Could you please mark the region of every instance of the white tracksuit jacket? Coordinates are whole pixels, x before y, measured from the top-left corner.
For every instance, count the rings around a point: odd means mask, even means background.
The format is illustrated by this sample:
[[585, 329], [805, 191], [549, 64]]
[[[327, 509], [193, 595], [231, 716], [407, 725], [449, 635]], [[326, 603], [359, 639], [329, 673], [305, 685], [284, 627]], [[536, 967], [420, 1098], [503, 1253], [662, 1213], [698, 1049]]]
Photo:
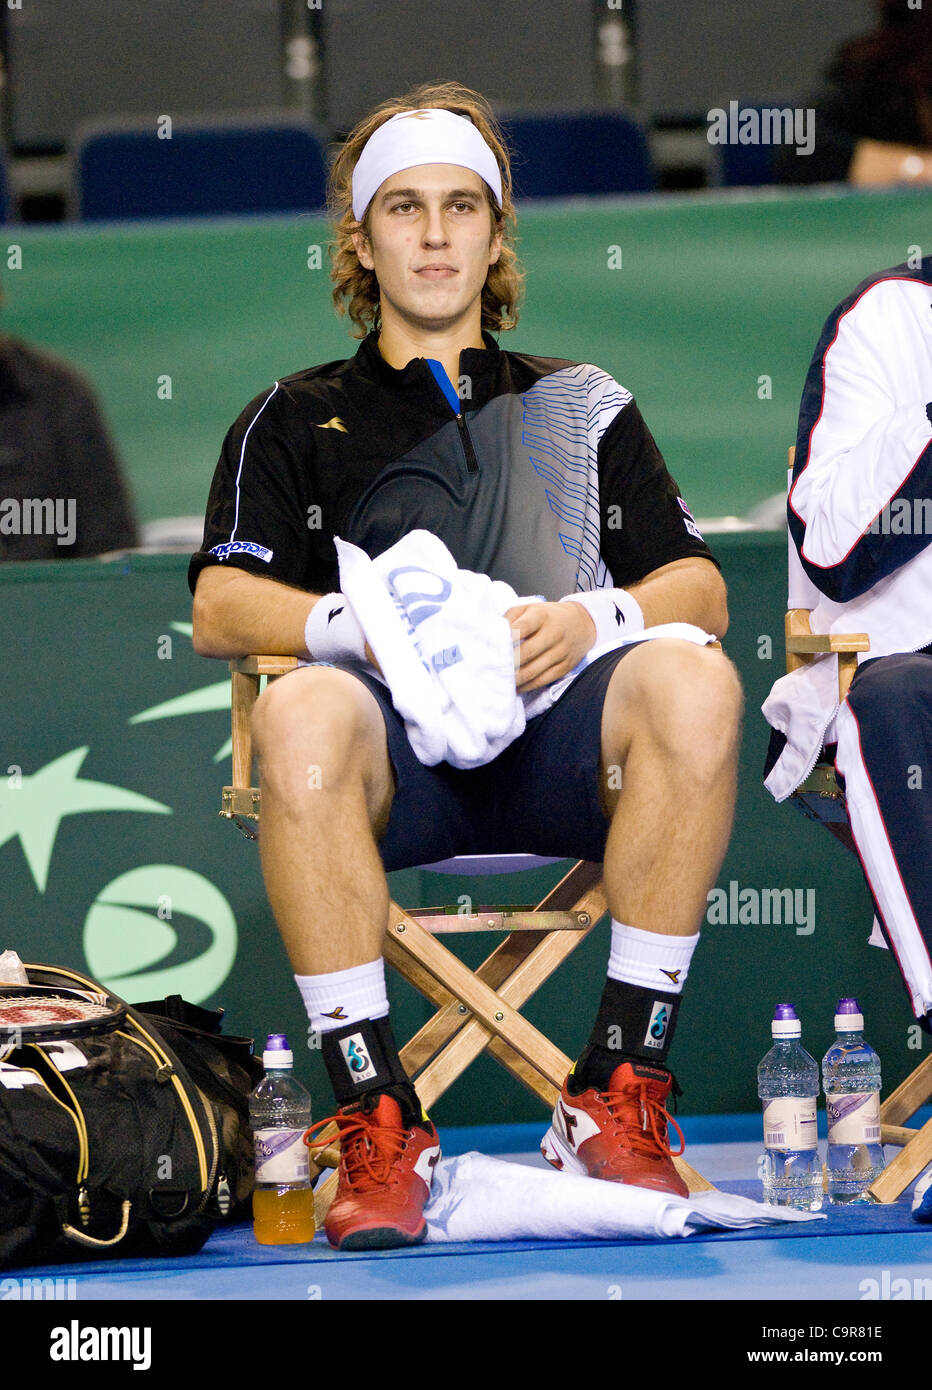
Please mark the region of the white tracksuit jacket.
[[[870, 276], [830, 314], [809, 367], [801, 403], [793, 480], [788, 502], [790, 541], [789, 607], [811, 607], [813, 632], [868, 632], [871, 646], [858, 660], [920, 650], [932, 641], [932, 256]], [[856, 843], [918, 1015], [932, 1009], [932, 962], [903, 887], [880, 814], [861, 760], [855, 721], [845, 705], [838, 709], [836, 658], [827, 655], [777, 681], [762, 708], [768, 721], [787, 741], [764, 783], [778, 802], [787, 798], [812, 770], [824, 741], [838, 741], [838, 767], [846, 774], [848, 810]]]

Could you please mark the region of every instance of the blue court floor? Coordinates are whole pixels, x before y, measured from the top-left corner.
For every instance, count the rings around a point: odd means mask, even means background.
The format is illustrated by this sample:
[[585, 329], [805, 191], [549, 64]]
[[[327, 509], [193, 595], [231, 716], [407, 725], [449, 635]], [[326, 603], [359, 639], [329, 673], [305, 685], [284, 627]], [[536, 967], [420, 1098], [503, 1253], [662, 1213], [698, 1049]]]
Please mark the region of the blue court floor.
[[[496, 1242], [423, 1246], [410, 1250], [338, 1255], [321, 1232], [310, 1246], [266, 1247], [257, 1245], [247, 1224], [217, 1232], [198, 1255], [174, 1259], [130, 1259], [4, 1272], [4, 1278], [69, 1280], [69, 1297], [77, 1301], [232, 1300], [356, 1301], [425, 1300], [768, 1301], [818, 1303], [932, 1299], [932, 1228], [912, 1221], [908, 1194], [895, 1206], [826, 1207], [826, 1220], [737, 1232], [701, 1233], [671, 1240], [553, 1241]], [[689, 1161], [720, 1188], [758, 1199], [761, 1191], [753, 1176], [760, 1147], [758, 1115], [682, 1119]], [[523, 1163], [544, 1164], [536, 1148], [544, 1125], [533, 1125], [440, 1131], [445, 1157], [474, 1150]]]

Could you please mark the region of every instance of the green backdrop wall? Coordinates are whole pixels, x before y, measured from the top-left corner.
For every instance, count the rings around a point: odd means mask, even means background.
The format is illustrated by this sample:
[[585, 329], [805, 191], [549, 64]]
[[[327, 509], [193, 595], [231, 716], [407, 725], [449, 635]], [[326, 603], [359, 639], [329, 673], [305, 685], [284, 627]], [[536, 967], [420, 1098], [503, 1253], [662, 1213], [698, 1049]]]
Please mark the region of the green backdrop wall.
[[[520, 207], [518, 251], [527, 271], [526, 301], [517, 330], [500, 336], [503, 347], [596, 363], [632, 390], [695, 514], [741, 514], [781, 486], [777, 462], [794, 436], [803, 378], [823, 322], [837, 301], [869, 273], [905, 261], [912, 246], [925, 245], [932, 214], [931, 192], [859, 193], [822, 191], [586, 200]], [[280, 375], [353, 354], [358, 345], [331, 307], [326, 224], [318, 218], [300, 218], [6, 230], [5, 306], [0, 321], [7, 330], [44, 344], [83, 366], [98, 386], [128, 471], [142, 519], [202, 512], [224, 432], [247, 402]]]

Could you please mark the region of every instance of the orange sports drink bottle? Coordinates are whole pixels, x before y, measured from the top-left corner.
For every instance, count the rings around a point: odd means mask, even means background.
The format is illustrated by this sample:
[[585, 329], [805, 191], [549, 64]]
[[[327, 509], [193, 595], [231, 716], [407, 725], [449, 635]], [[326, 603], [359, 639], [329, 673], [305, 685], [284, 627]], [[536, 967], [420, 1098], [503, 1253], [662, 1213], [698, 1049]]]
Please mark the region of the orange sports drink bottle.
[[250, 1097], [250, 1116], [255, 1152], [255, 1188], [253, 1196], [254, 1235], [257, 1242], [267, 1245], [307, 1243], [313, 1240], [315, 1233], [314, 1197], [309, 1178], [308, 1153], [303, 1137], [311, 1122], [311, 1101], [308, 1092], [292, 1074], [293, 1056], [284, 1034], [268, 1035], [263, 1055], [264, 1076]]

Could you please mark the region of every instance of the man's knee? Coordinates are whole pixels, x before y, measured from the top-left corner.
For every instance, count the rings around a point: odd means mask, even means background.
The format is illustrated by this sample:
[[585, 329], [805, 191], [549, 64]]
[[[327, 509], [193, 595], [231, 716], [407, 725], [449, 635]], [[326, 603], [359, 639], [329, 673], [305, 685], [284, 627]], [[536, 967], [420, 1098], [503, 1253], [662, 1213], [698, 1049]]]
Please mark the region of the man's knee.
[[706, 746], [723, 751], [736, 742], [742, 716], [743, 696], [740, 679], [732, 662], [718, 649], [678, 639], [659, 639], [643, 643], [618, 664], [609, 691], [618, 676], [617, 698], [611, 703], [613, 726], [608, 732], [624, 742], [638, 732], [648, 732], [653, 739], [673, 750], [694, 754]]
[[252, 733], [264, 780], [285, 780], [318, 787], [361, 771], [364, 781], [383, 794], [393, 786], [384, 721], [377, 702], [365, 685], [351, 674], [334, 667], [305, 667], [269, 684], [256, 703], [252, 718]]

